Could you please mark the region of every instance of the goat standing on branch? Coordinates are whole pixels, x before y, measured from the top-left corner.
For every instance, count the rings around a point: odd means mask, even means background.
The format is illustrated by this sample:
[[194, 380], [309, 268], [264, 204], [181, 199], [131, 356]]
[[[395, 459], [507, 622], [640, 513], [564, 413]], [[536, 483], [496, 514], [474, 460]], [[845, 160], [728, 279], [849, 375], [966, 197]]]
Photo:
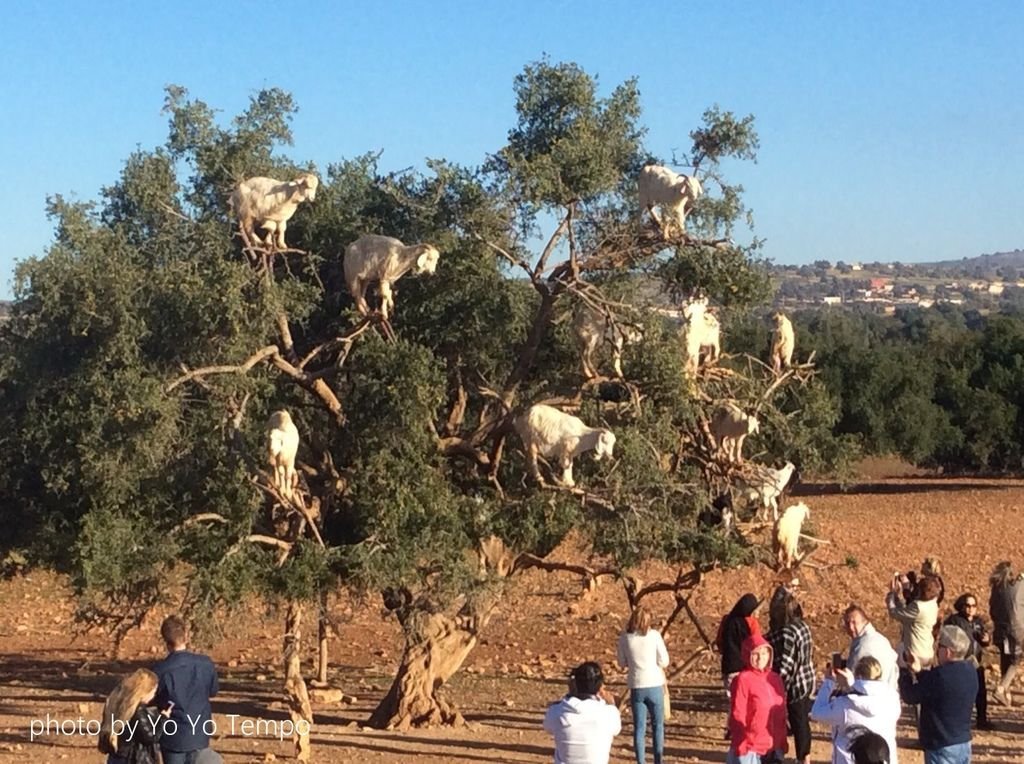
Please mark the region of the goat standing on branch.
[[805, 503], [800, 502], [785, 509], [775, 524], [773, 538], [777, 561], [781, 570], [791, 568], [798, 559], [799, 540], [803, 523], [809, 517], [810, 509]]
[[684, 320], [683, 329], [683, 338], [686, 356], [685, 367], [689, 373], [695, 374], [699, 368], [701, 357], [701, 351], [705, 351], [705, 358], [709, 361], [716, 361], [720, 354], [720, 324], [717, 318], [709, 312], [707, 297], [689, 301], [682, 310]]
[[603, 342], [611, 346], [614, 372], [619, 379], [624, 377], [621, 364], [622, 356], [625, 345], [639, 342], [642, 338], [642, 331], [637, 327], [619, 324], [595, 309], [581, 304], [573, 318], [572, 329], [581, 353], [581, 361], [583, 376], [588, 380], [600, 376], [594, 362], [594, 357]]
[[773, 521], [778, 519], [778, 503], [780, 496], [788, 489], [796, 471], [795, 465], [791, 462], [787, 462], [782, 468], [775, 469], [762, 465], [753, 464], [755, 474], [749, 478], [741, 478], [737, 483], [738, 493], [749, 503], [757, 503], [761, 505], [757, 513], [759, 519], [766, 520], [769, 507], [772, 511]]
[[370, 283], [378, 281], [381, 295], [381, 312], [384, 319], [388, 320], [394, 308], [392, 284], [409, 271], [415, 275], [435, 273], [440, 253], [434, 246], [427, 244], [405, 245], [397, 239], [380, 235], [364, 234], [347, 247], [344, 259], [344, 272], [346, 283], [360, 313], [368, 315], [370, 310], [366, 300], [366, 291]]
[[791, 320], [780, 311], [773, 314], [774, 328], [772, 335], [771, 356], [771, 362], [774, 372], [778, 374], [791, 366], [795, 345], [795, 335]]
[[[688, 212], [703, 193], [703, 188], [698, 178], [679, 174], [666, 167], [654, 165], [647, 165], [641, 170], [638, 179], [638, 190], [641, 213], [647, 210], [666, 238], [669, 236], [668, 213], [671, 213], [680, 235], [685, 234], [685, 220]], [[664, 218], [660, 218], [655, 211], [655, 206], [660, 207]]]
[[759, 432], [759, 422], [756, 416], [747, 414], [734, 404], [728, 403], [717, 410], [710, 424], [710, 428], [717, 447], [724, 452], [727, 459], [736, 464], [742, 464], [742, 447], [747, 436]]
[[298, 485], [298, 475], [295, 465], [299, 442], [299, 433], [288, 411], [282, 409], [272, 414], [267, 423], [268, 433], [268, 459], [272, 473], [274, 485], [283, 498], [290, 500]]
[[[253, 177], [238, 183], [230, 197], [231, 213], [237, 218], [241, 236], [246, 247], [254, 248], [256, 243], [264, 243], [268, 247], [275, 246], [275, 232], [277, 249], [287, 249], [285, 238], [287, 222], [294, 214], [299, 204], [304, 201], [314, 201], [319, 179], [311, 173], [304, 173], [293, 181], [281, 181], [266, 177]], [[257, 225], [267, 231], [266, 240], [262, 242], [254, 231]]]
[[547, 405], [538, 404], [531, 407], [528, 412], [515, 420], [514, 426], [523, 443], [531, 473], [539, 484], [544, 484], [537, 462], [538, 455], [547, 458], [556, 458], [562, 471], [561, 479], [555, 481], [567, 487], [575, 487], [572, 471], [574, 457], [593, 450], [595, 460], [613, 456], [615, 436], [609, 429], [588, 427], [578, 418]]

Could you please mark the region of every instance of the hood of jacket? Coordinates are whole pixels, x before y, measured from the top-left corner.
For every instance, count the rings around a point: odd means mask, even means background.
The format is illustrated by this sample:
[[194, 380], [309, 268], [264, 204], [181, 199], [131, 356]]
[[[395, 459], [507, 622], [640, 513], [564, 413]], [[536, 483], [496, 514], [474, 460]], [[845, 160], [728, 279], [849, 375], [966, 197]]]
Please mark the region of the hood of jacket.
[[556, 706], [560, 715], [559, 718], [560, 722], [563, 727], [570, 727], [582, 720], [585, 708], [585, 704], [591, 704], [603, 702], [593, 698], [581, 698], [571, 695], [567, 695], [557, 702]]
[[887, 682], [880, 680], [872, 680], [856, 679], [853, 685], [851, 693], [845, 696], [853, 709], [864, 716], [869, 717], [877, 715], [886, 708], [885, 702], [899, 702], [899, 694]]
[[743, 641], [741, 648], [741, 657], [746, 668], [752, 669], [750, 662], [751, 653], [757, 648], [763, 646], [767, 646], [769, 650], [769, 660], [765, 672], [770, 671], [774, 658], [774, 652], [769, 642], [760, 634], [752, 634]]

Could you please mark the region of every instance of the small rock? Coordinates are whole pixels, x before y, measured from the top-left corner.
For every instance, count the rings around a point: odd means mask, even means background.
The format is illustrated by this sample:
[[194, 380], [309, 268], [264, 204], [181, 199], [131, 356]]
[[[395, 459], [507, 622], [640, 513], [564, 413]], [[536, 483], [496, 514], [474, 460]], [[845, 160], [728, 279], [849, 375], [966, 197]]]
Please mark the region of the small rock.
[[515, 706], [515, 702], [510, 699], [505, 701], [504, 702], [505, 707], [509, 708], [513, 708]]
[[267, 676], [264, 674], [257, 674], [255, 678], [256, 682], [264, 682], [267, 680]]
[[238, 660], [233, 659], [228, 661], [227, 666], [230, 668], [235, 668], [239, 665]]

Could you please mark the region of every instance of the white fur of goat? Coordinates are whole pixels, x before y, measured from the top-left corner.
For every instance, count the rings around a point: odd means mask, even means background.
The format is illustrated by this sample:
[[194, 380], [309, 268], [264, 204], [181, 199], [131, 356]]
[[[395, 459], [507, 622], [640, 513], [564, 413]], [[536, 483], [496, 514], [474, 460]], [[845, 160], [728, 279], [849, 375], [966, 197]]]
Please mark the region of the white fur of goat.
[[777, 375], [785, 368], [791, 366], [795, 345], [795, 333], [790, 319], [781, 312], [773, 313], [774, 327], [772, 335], [771, 358], [772, 367]]
[[792, 462], [787, 462], [783, 467], [777, 469], [761, 465], [756, 465], [756, 476], [748, 479], [742, 479], [736, 484], [742, 498], [749, 503], [757, 503], [761, 505], [758, 515], [762, 520], [766, 520], [769, 507], [772, 511], [772, 520], [777, 520], [779, 515], [778, 502], [780, 497], [792, 478], [796, 468]]
[[748, 435], [758, 433], [760, 425], [756, 416], [746, 413], [734, 404], [728, 402], [716, 411], [710, 423], [711, 432], [715, 440], [717, 447], [723, 451], [728, 459], [737, 464], [741, 464], [743, 443]]
[[384, 319], [388, 319], [394, 308], [392, 284], [410, 271], [415, 275], [426, 274], [431, 275], [436, 272], [439, 256], [438, 250], [430, 244], [405, 245], [395, 238], [365, 233], [347, 247], [344, 259], [344, 272], [346, 283], [360, 313], [367, 315], [370, 311], [366, 299], [366, 292], [370, 283], [378, 282], [380, 286], [381, 310]]
[[623, 352], [626, 345], [640, 342], [643, 337], [642, 331], [636, 327], [616, 322], [607, 317], [601, 312], [586, 305], [580, 305], [573, 319], [572, 327], [574, 335], [580, 350], [582, 371], [585, 378], [590, 380], [599, 375], [595, 362], [595, 355], [603, 342], [611, 348], [614, 373], [620, 378], [624, 376], [621, 364]]
[[[243, 242], [251, 248], [255, 242], [265, 243], [268, 247], [276, 245], [279, 249], [286, 249], [285, 233], [288, 221], [294, 214], [299, 204], [304, 201], [314, 201], [319, 182], [316, 174], [304, 173], [291, 181], [282, 181], [267, 177], [254, 177], [239, 182], [235, 187], [230, 198], [231, 209], [238, 222]], [[261, 242], [255, 231], [256, 226], [264, 228], [267, 232], [265, 241]]]
[[299, 443], [299, 433], [288, 411], [280, 410], [271, 415], [267, 423], [268, 435], [268, 461], [271, 468], [275, 487], [284, 498], [289, 499], [298, 486], [298, 474], [296, 470], [296, 459]]
[[646, 209], [662, 231], [663, 235], [668, 235], [667, 222], [657, 215], [654, 208], [659, 206], [665, 219], [671, 214], [680, 234], [685, 233], [685, 219], [689, 210], [703, 193], [703, 187], [697, 177], [679, 174], [668, 168], [656, 165], [648, 165], [641, 170], [638, 177], [638, 193], [641, 212]]
[[538, 483], [544, 484], [537, 463], [538, 456], [557, 460], [562, 472], [559, 484], [571, 487], [575, 485], [572, 472], [574, 457], [593, 450], [595, 460], [612, 457], [615, 443], [615, 435], [609, 429], [589, 427], [579, 418], [544, 404], [536, 404], [515, 420], [514, 426], [523, 443], [531, 473]]
[[776, 522], [774, 529], [774, 540], [778, 561], [781, 569], [788, 569], [798, 560], [799, 540], [803, 523], [809, 518], [810, 510], [806, 503], [800, 502], [786, 508]]

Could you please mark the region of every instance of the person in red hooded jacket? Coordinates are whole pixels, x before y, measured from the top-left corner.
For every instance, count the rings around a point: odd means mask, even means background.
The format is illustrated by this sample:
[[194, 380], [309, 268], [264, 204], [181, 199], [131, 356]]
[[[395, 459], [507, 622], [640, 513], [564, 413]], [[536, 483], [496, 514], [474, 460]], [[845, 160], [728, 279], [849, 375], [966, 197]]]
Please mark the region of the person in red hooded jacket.
[[787, 720], [786, 693], [780, 676], [772, 670], [773, 651], [768, 641], [758, 633], [744, 640], [741, 650], [745, 666], [732, 682], [729, 728], [731, 742], [726, 764], [762, 764], [781, 763], [787, 748], [786, 724]]

